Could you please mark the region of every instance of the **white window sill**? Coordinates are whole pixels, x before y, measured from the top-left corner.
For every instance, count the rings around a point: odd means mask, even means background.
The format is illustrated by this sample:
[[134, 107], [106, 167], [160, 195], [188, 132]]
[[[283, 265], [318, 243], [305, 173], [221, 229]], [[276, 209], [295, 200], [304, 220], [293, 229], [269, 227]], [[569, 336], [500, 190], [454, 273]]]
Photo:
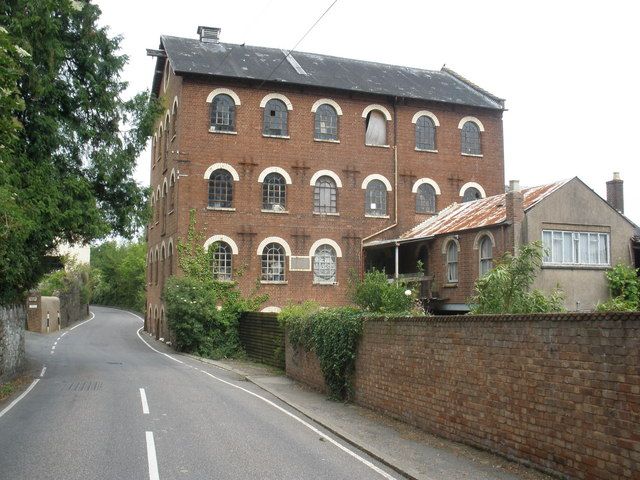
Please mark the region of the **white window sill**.
[[340, 216], [340, 213], [338, 212], [313, 212], [313, 215], [320, 216]]
[[170, 215], [174, 213], [174, 210], [173, 209], [171, 210], [166, 214], [169, 215]]
[[458, 282], [450, 282], [443, 284], [443, 288], [454, 288], [458, 286]]
[[219, 207], [213, 207], [207, 206], [207, 210], [216, 211], [228, 211], [233, 212], [237, 210], [235, 208]]
[[438, 151], [437, 149], [433, 150], [429, 149], [422, 149], [417, 147], [416, 146], [415, 151], [421, 152], [434, 153], [438, 153]]
[[612, 267], [610, 265], [596, 264], [563, 264], [547, 263], [543, 263], [541, 268], [546, 269], [562, 269], [569, 270], [573, 269], [580, 270], [606, 270]]
[[174, 134], [171, 139], [171, 143], [175, 142], [174, 141], [177, 137], [178, 136]]
[[484, 157], [483, 156], [483, 154], [474, 154], [466, 153], [462, 152], [461, 155], [464, 156], [480, 158]]
[[262, 214], [263, 213], [282, 214], [289, 214], [289, 212], [288, 210], [280, 211], [268, 209], [261, 209]]
[[209, 133], [223, 134], [230, 135], [237, 135], [237, 132], [235, 131], [228, 131], [218, 130], [212, 127], [209, 128]]
[[369, 147], [384, 148], [390, 148], [390, 146], [389, 145], [385, 145], [367, 144], [365, 142], [365, 146]]
[[284, 136], [280, 135], [274, 135], [262, 134], [263, 137], [268, 138], [273, 138], [286, 139], [290, 139], [290, 136], [288, 135]]
[[266, 281], [262, 280], [261, 279], [260, 284], [271, 285], [284, 285], [288, 284], [288, 281]]
[[159, 221], [157, 221], [153, 224], [157, 226], [159, 223]]
[[388, 219], [391, 217], [388, 215], [377, 215], [365, 214], [365, 218], [373, 218], [384, 219]]
[[322, 139], [314, 138], [314, 141], [316, 142], [331, 143], [338, 144], [341, 142], [338, 140], [326, 139]]

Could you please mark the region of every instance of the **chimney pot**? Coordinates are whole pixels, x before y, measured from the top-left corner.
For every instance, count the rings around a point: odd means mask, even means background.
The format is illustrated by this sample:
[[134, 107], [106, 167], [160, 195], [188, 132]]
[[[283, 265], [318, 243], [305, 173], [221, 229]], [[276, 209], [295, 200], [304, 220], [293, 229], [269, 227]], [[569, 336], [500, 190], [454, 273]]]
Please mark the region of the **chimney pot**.
[[201, 42], [206, 43], [218, 43], [221, 30], [221, 28], [215, 27], [202, 26], [198, 26], [197, 32], [199, 36]]
[[509, 191], [520, 191], [520, 184], [519, 180], [510, 180], [509, 185]]

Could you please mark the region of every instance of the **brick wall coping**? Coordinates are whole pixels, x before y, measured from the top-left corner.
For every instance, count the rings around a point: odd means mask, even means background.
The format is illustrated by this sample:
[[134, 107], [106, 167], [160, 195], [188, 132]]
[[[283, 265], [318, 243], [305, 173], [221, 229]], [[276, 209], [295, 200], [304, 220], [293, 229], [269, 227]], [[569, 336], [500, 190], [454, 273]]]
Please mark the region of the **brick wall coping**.
[[561, 313], [541, 313], [497, 315], [493, 314], [481, 315], [458, 315], [436, 316], [412, 317], [375, 317], [367, 318], [366, 321], [370, 323], [452, 323], [456, 322], [460, 323], [481, 322], [537, 322], [548, 321], [553, 322], [576, 321], [618, 321], [623, 320], [640, 321], [640, 312], [565, 312]]

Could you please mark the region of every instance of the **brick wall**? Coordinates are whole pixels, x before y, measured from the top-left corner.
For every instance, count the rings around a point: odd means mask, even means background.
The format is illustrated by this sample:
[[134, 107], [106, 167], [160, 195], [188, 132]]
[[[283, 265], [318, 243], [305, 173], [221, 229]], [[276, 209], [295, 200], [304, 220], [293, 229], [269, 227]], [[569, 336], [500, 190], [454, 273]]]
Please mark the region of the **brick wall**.
[[[355, 387], [355, 402], [440, 435], [490, 450], [550, 472], [574, 478], [605, 479], [640, 477], [640, 314], [573, 314], [562, 314], [494, 317], [486, 316], [442, 317], [367, 322], [357, 356]], [[314, 366], [290, 369], [287, 363], [287, 373], [299, 380], [317, 384]]]

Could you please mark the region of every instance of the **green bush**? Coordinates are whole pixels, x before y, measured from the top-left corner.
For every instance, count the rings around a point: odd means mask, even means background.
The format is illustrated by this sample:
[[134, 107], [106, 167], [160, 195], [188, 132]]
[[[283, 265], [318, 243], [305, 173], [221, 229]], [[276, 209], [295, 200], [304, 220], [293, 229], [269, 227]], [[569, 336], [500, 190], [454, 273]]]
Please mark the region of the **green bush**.
[[65, 268], [50, 273], [43, 276], [38, 287], [39, 292], [44, 296], [57, 296], [63, 294], [68, 294], [78, 290], [80, 296], [81, 303], [87, 304], [91, 302], [93, 285], [90, 265], [81, 264], [69, 259], [65, 259]]
[[179, 239], [177, 244], [178, 262], [183, 273], [182, 277], [170, 277], [165, 285], [164, 296], [168, 324], [175, 336], [175, 346], [177, 350], [212, 358], [232, 357], [243, 352], [239, 341], [238, 322], [241, 314], [246, 311], [256, 310], [268, 297], [253, 295], [244, 298], [235, 282], [222, 282], [213, 279], [211, 267], [213, 260], [213, 245], [205, 250], [203, 234], [196, 230], [195, 210], [191, 210], [190, 223], [186, 241]]
[[507, 252], [494, 268], [477, 280], [475, 285], [476, 295], [470, 300], [472, 314], [514, 314], [564, 311], [563, 294], [558, 288], [548, 296], [538, 290], [529, 291], [542, 263], [543, 253], [542, 245], [540, 241], [523, 245], [516, 256]]
[[599, 311], [634, 311], [640, 309], [640, 280], [638, 277], [638, 270], [626, 265], [618, 264], [605, 273], [609, 285], [610, 293], [612, 298], [604, 303], [599, 303], [596, 308]]
[[[383, 314], [409, 314], [414, 306], [414, 295], [404, 282], [399, 281], [395, 282], [389, 282], [384, 272], [374, 269], [365, 274], [362, 280], [352, 276], [350, 288], [350, 294], [352, 302], [367, 312]], [[406, 291], [409, 290], [411, 294], [407, 296]]]
[[316, 354], [331, 398], [341, 400], [348, 400], [352, 398], [353, 389], [352, 380], [355, 365], [357, 346], [363, 330], [363, 312], [359, 309], [351, 307], [320, 309], [310, 301], [302, 305], [285, 307], [279, 315], [279, 320], [286, 326], [291, 344], [296, 348], [300, 347]]

